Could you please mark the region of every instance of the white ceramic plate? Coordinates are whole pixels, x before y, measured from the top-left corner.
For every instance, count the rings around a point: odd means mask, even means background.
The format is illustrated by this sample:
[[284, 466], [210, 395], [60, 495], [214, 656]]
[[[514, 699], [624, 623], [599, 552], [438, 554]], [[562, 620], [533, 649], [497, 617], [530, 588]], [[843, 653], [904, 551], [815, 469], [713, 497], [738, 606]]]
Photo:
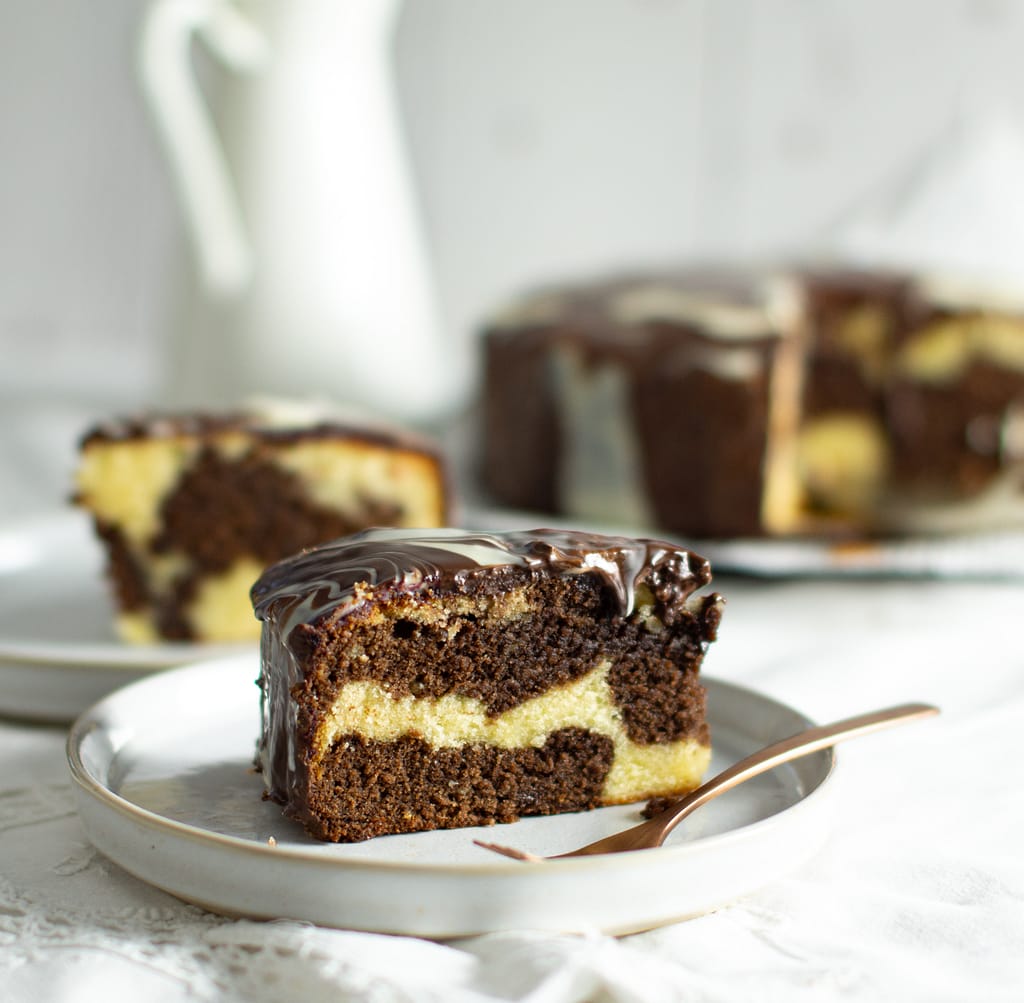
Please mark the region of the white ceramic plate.
[[[90, 840], [106, 855], [138, 877], [181, 898], [225, 914], [264, 918], [292, 918], [352, 929], [444, 937], [515, 928], [625, 932], [648, 928], [709, 910], [756, 889], [802, 863], [826, 838], [832, 751], [818, 752], [742, 785], [698, 811], [658, 850], [526, 865], [495, 856], [473, 844], [475, 836], [542, 853], [562, 852], [637, 822], [639, 806], [622, 806], [491, 827], [389, 836], [349, 845], [319, 844], [262, 797], [262, 780], [251, 768], [258, 730], [257, 658], [237, 657], [172, 670], [121, 689], [84, 714], [71, 729], [67, 748], [79, 811]], [[716, 771], [759, 747], [809, 726], [807, 719], [788, 707], [741, 687], [710, 679], [708, 685]]]
[[103, 574], [104, 557], [85, 514], [72, 510], [51, 513], [0, 528], [0, 713], [41, 720], [68, 721], [115, 688], [160, 669], [239, 650], [239, 646], [199, 645], [184, 643], [131, 646], [120, 643], [114, 635], [111, 603]]
[[[736, 573], [768, 578], [795, 576], [866, 576], [1018, 580], [1024, 577], [1024, 532], [1007, 530], [938, 536], [908, 536], [899, 538], [842, 542], [819, 539], [787, 539], [681, 540], [684, 544], [708, 559], [716, 573]], [[466, 521], [475, 529], [529, 529], [542, 526], [589, 527], [596, 531], [623, 535], [666, 536], [666, 531], [648, 527], [625, 527], [499, 508], [479, 507], [467, 509]]]

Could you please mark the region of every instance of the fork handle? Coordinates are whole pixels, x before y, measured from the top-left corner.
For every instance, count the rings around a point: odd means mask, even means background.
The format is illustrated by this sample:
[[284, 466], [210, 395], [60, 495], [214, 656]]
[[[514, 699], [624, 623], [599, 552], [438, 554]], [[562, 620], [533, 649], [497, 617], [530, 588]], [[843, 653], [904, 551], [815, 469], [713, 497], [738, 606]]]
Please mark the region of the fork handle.
[[667, 835], [690, 813], [716, 796], [756, 776], [782, 764], [834, 745], [839, 742], [909, 721], [938, 714], [940, 709], [932, 705], [923, 703], [910, 703], [850, 717], [830, 724], [813, 727], [776, 742], [740, 760], [687, 795], [673, 802], [650, 821], [662, 824], [662, 838]]

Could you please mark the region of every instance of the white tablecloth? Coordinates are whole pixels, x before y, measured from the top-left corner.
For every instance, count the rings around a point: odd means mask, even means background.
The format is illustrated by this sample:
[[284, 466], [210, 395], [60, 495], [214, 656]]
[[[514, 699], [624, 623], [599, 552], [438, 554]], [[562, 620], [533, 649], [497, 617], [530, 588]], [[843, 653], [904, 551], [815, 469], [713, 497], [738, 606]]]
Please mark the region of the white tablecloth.
[[[908, 700], [933, 701], [943, 709], [941, 717], [858, 740], [839, 749], [832, 834], [823, 849], [797, 871], [712, 914], [619, 940], [598, 934], [555, 936], [519, 931], [444, 944], [318, 928], [294, 922], [259, 923], [221, 918], [177, 901], [122, 872], [90, 847], [73, 808], [61, 729], [0, 720], [0, 998], [12, 1001], [221, 1001], [306, 1000], [573, 1001], [1024, 1000], [1024, 787], [1019, 774], [1024, 730], [1024, 584], [947, 581], [759, 581], [722, 579], [718, 584], [729, 600], [721, 635], [706, 662], [706, 672], [759, 689], [822, 721]], [[33, 450], [0, 450], [0, 477], [10, 486], [4, 517], [60, 498], [64, 463], [33, 470]]]

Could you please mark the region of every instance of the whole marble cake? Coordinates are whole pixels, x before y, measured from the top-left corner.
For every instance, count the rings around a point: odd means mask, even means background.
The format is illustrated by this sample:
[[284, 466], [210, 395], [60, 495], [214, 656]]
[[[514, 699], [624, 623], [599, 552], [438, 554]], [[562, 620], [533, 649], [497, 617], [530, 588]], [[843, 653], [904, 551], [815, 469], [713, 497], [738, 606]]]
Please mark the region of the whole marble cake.
[[268, 795], [320, 840], [356, 841], [383, 834], [513, 821], [520, 816], [566, 812], [684, 792], [698, 786], [711, 754], [700, 665], [718, 627], [723, 599], [700, 591], [711, 582], [707, 561], [670, 543], [558, 531], [475, 533], [447, 530], [371, 530], [314, 548], [269, 567], [251, 591], [256, 614], [263, 621], [259, 761]]
[[1024, 294], [930, 276], [833, 269], [691, 270], [568, 284], [521, 297], [501, 309], [484, 327], [482, 476], [490, 497], [506, 505], [629, 526], [658, 527], [694, 538], [836, 532], [938, 531], [1024, 524]]
[[248, 598], [251, 585], [267, 565], [300, 549], [372, 525], [438, 526], [449, 519], [451, 499], [446, 465], [434, 445], [408, 433], [340, 418], [318, 407], [275, 401], [231, 413], [150, 415], [111, 421], [93, 428], [82, 440], [75, 501], [91, 514], [95, 529], [106, 549], [108, 573], [116, 601], [118, 634], [126, 641], [184, 640], [209, 642], [255, 640], [260, 633]]

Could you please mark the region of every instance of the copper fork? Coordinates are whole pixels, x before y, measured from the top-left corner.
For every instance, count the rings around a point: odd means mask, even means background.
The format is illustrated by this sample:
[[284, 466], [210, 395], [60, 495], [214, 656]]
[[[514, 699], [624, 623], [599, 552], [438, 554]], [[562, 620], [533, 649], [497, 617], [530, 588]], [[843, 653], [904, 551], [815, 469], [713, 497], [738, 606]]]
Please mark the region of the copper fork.
[[839, 742], [899, 724], [935, 715], [940, 711], [937, 707], [922, 703], [909, 703], [848, 718], [831, 724], [813, 727], [771, 744], [737, 762], [690, 793], [673, 801], [662, 811], [645, 822], [567, 853], [544, 857], [499, 844], [474, 840], [481, 847], [520, 861], [534, 862], [571, 857], [632, 851], [660, 847], [671, 831], [688, 815], [717, 796], [748, 780], [782, 764], [834, 745]]

